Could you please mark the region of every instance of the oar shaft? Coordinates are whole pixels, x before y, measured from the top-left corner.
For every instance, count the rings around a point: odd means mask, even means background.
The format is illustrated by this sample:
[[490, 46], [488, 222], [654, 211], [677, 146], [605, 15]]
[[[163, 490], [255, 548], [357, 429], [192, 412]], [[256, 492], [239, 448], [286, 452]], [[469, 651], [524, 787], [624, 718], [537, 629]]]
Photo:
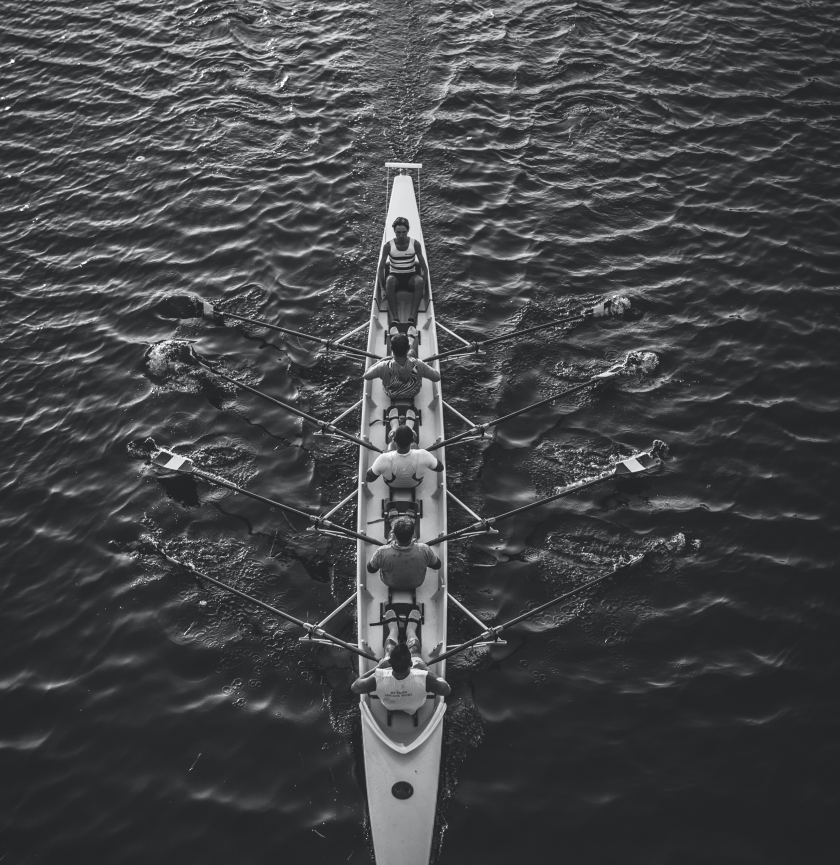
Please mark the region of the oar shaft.
[[320, 517], [310, 517], [310, 519], [315, 525], [315, 531], [319, 530], [322, 525], [333, 532], [338, 533], [346, 537], [351, 537], [378, 546], [386, 546], [385, 542], [373, 538], [363, 533], [357, 532], [339, 524], [334, 523], [326, 518]]
[[503, 416], [494, 419], [485, 423], [475, 425], [471, 429], [434, 444], [426, 449], [430, 452], [458, 442], [466, 438], [485, 431], [490, 428], [552, 402], [580, 391], [590, 386], [594, 386], [615, 376], [618, 372], [608, 376], [602, 374], [587, 381], [558, 392], [533, 404], [527, 406]]
[[330, 423], [313, 416], [289, 404], [274, 398], [240, 381], [229, 376], [210, 365], [207, 361], [199, 357], [198, 360], [200, 364], [211, 372], [236, 386], [294, 414], [322, 429], [353, 442], [362, 447], [381, 453], [381, 449], [371, 443], [344, 431]]
[[[535, 403], [490, 421], [482, 426], [491, 427], [499, 424], [528, 412], [536, 408], [546, 405], [564, 397], [574, 394], [588, 387], [596, 385], [604, 381], [608, 380], [607, 376], [602, 375], [589, 380], [556, 393]], [[612, 378], [619, 373], [615, 373], [608, 378]]]
[[240, 597], [261, 608], [266, 610], [283, 619], [300, 627], [306, 631], [367, 659], [377, 661], [378, 659], [354, 646], [324, 631], [319, 627], [303, 621], [275, 607], [202, 572], [190, 565], [172, 557], [160, 551], [161, 555], [169, 561], [188, 570], [203, 579], [229, 593]]
[[582, 311], [575, 314], [520, 330], [516, 330], [503, 335], [469, 343], [466, 348], [462, 346], [454, 348], [432, 356], [426, 359], [427, 363], [461, 354], [476, 353], [486, 346], [498, 343], [541, 330], [578, 320], [586, 319], [588, 311]]
[[456, 539], [466, 534], [489, 530], [495, 523], [521, 513], [534, 509], [571, 493], [588, 487], [609, 479], [614, 476], [614, 471], [588, 480], [569, 485], [553, 495], [539, 499], [531, 503], [493, 517], [489, 517], [464, 528], [454, 531], [429, 541], [428, 546], [437, 545], [445, 541]]
[[[324, 516], [316, 516], [280, 502], [275, 501], [245, 489], [212, 473], [202, 471], [194, 466], [192, 460], [177, 455], [164, 449], [159, 449], [156, 455], [152, 458], [154, 464], [161, 468], [195, 475], [211, 484], [223, 487], [269, 505], [305, 518], [314, 524], [313, 530], [319, 531], [323, 527], [343, 536], [357, 539], [375, 545], [384, 545], [384, 542], [375, 539], [361, 533], [332, 522]], [[164, 455], [165, 459], [159, 460], [160, 455]]]
[[268, 505], [277, 508], [304, 518], [308, 520], [313, 520], [313, 515], [293, 507], [245, 489], [235, 484], [220, 477], [193, 467], [189, 473], [190, 473], [214, 485], [221, 486]]
[[443, 661], [471, 647], [480, 642], [484, 642], [494, 638], [495, 634], [492, 632], [485, 632], [451, 649], [432, 659], [427, 662], [429, 666]]
[[488, 522], [494, 523], [531, 510], [570, 494], [608, 480], [615, 477], [615, 468], [611, 470], [593, 478], [581, 481], [568, 485], [556, 493], [531, 503], [501, 514], [489, 519]]
[[499, 632], [523, 621], [538, 615], [543, 612], [559, 604], [582, 591], [613, 576], [620, 570], [625, 567], [635, 563], [640, 560], [643, 556], [637, 556], [626, 562], [621, 562], [610, 571], [597, 578], [593, 579], [570, 591], [554, 599], [515, 617], [499, 627]]
[[494, 517], [487, 520], [483, 520], [469, 526], [443, 535], [428, 541], [427, 545], [431, 547], [450, 540], [454, 540], [466, 535], [477, 534], [484, 531], [489, 533], [491, 525], [494, 521]]
[[613, 576], [620, 570], [640, 561], [644, 556], [639, 555], [625, 562], [621, 562], [609, 572], [599, 577], [589, 581], [566, 593], [518, 616], [498, 626], [492, 627], [481, 634], [453, 648], [429, 661], [429, 665], [438, 663], [451, 657], [467, 649], [480, 642], [495, 638], [506, 629], [525, 620], [533, 617], [559, 604], [573, 596]]
[[499, 336], [486, 339], [480, 343], [481, 347], [488, 345], [495, 344], [517, 337], [556, 326], [585, 318], [587, 314], [583, 311], [561, 318]]
[[251, 318], [219, 309], [214, 308], [216, 314], [264, 327], [283, 333], [319, 343], [323, 345], [360, 356], [370, 357], [376, 359], [381, 359], [379, 355], [351, 346], [346, 345], [337, 341], [308, 334], [261, 320]]
[[641, 453], [618, 462], [609, 469], [596, 476], [570, 484], [551, 495], [537, 500], [531, 503], [493, 517], [489, 517], [464, 528], [449, 533], [428, 541], [429, 546], [437, 545], [446, 541], [456, 539], [472, 533], [487, 531], [497, 522], [534, 509], [562, 497], [616, 477], [624, 473], [631, 474], [648, 471], [661, 464], [661, 458], [659, 454], [664, 447], [664, 443], [656, 441], [650, 451]]

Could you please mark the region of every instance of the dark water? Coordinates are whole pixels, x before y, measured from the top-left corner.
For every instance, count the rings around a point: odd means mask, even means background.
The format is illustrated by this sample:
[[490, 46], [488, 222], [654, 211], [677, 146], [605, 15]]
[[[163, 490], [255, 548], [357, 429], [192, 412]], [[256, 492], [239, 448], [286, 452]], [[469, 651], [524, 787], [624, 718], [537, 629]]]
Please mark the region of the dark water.
[[[176, 572], [148, 550], [150, 539], [302, 617], [325, 614], [352, 586], [348, 546], [303, 534], [302, 524], [227, 492], [161, 482], [129, 446], [146, 437], [192, 449], [206, 464], [262, 493], [312, 509], [336, 500], [353, 486], [354, 447], [316, 439], [293, 418], [193, 375], [150, 376], [143, 357], [151, 344], [180, 337], [271, 393], [332, 417], [357, 398], [359, 365], [255, 328], [240, 330], [160, 318], [155, 305], [168, 293], [197, 293], [302, 329], [338, 334], [365, 320], [385, 206], [385, 160], [421, 160], [421, 204], [439, 314], [446, 324], [474, 337], [624, 291], [645, 307], [643, 320], [555, 331], [447, 368], [444, 392], [464, 414], [484, 420], [601, 370], [631, 348], [657, 352], [662, 363], [652, 376], [589, 394], [500, 429], [494, 443], [447, 452], [452, 488], [475, 508], [495, 514], [661, 437], [672, 449], [666, 469], [642, 484], [603, 487], [507, 523], [499, 541], [460, 547], [452, 572], [453, 593], [482, 615], [504, 618], [602, 572], [631, 551], [646, 553], [641, 564], [555, 614], [511, 632], [508, 648], [453, 664], [439, 862], [495, 865], [534, 855], [570, 863], [825, 863], [837, 861], [840, 604], [836, 559], [839, 125], [838, 10], [830, 0], [815, 2], [354, 2], [5, 3], [0, 58], [2, 140], [3, 527], [0, 863], [370, 862], [349, 662], [340, 653], [300, 648], [296, 633]], [[453, 615], [453, 636], [469, 633]]]

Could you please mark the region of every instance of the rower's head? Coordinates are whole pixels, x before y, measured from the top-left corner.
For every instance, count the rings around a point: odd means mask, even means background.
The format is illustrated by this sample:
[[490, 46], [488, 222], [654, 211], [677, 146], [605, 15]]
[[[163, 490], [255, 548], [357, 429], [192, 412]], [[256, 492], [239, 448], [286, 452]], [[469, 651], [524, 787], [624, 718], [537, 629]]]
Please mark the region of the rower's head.
[[399, 644], [391, 650], [389, 657], [392, 670], [397, 674], [406, 672], [411, 668], [412, 662], [412, 657], [409, 648], [404, 644]]
[[391, 338], [391, 350], [394, 357], [403, 358], [407, 356], [410, 344], [407, 334], [398, 333]]
[[404, 217], [397, 217], [392, 224], [393, 229], [397, 238], [404, 238], [408, 235], [409, 229], [409, 221]]
[[394, 441], [399, 451], [404, 453], [410, 450], [411, 446], [414, 442], [414, 431], [405, 424], [398, 426], [394, 434]]
[[409, 546], [414, 538], [415, 525], [412, 519], [405, 516], [401, 516], [394, 520], [391, 527], [394, 538], [400, 546]]

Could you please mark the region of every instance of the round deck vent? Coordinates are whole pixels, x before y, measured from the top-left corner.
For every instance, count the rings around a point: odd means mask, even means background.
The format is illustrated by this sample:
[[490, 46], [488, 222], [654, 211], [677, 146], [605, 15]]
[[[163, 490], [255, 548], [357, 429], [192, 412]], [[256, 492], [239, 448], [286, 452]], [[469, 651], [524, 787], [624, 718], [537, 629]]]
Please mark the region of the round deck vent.
[[392, 787], [392, 793], [395, 798], [402, 800], [408, 799], [412, 796], [414, 791], [413, 787], [410, 783], [403, 781], [398, 781]]

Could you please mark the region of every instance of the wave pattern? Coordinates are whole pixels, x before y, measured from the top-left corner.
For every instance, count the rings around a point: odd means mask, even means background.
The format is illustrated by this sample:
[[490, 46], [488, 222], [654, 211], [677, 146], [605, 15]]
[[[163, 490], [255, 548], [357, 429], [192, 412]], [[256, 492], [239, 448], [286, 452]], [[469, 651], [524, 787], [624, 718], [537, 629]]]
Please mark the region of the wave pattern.
[[186, 340], [230, 373], [318, 414], [334, 416], [356, 398], [360, 365], [265, 330], [162, 318], [158, 301], [172, 293], [193, 294], [306, 331], [340, 334], [365, 319], [381, 235], [387, 160], [423, 161], [420, 196], [438, 312], [448, 326], [480, 338], [621, 292], [634, 296], [645, 317], [532, 335], [446, 367], [445, 391], [463, 414], [484, 421], [591, 376], [633, 348], [656, 352], [661, 364], [651, 377], [589, 392], [499, 428], [493, 440], [448, 450], [451, 488], [474, 509], [497, 514], [662, 438], [672, 455], [657, 477], [573, 497], [510, 522], [496, 541], [453, 549], [452, 592], [482, 616], [501, 620], [601, 573], [629, 552], [645, 554], [637, 567], [512, 633], [506, 652], [469, 654], [453, 664], [437, 861], [503, 863], [527, 849], [576, 861], [833, 862], [838, 700], [837, 484], [838, 182], [840, 78], [834, 54], [838, 15], [829, 0], [713, 0], [704, 4], [525, 0], [281, 2], [27, 3], [9, 0], [0, 52], [4, 269], [0, 309], [3, 338], [3, 543], [0, 766], [3, 776], [2, 862], [266, 861], [369, 862], [351, 662], [339, 652], [302, 647], [293, 630], [197, 584], [155, 555], [158, 546], [303, 617], [325, 612], [353, 586], [352, 549], [305, 534], [303, 525], [223, 490], [159, 480], [138, 458], [149, 435], [258, 492], [313, 509], [342, 498], [353, 485], [354, 448], [316, 437], [298, 421], [207, 379], [149, 366], [150, 351]]

